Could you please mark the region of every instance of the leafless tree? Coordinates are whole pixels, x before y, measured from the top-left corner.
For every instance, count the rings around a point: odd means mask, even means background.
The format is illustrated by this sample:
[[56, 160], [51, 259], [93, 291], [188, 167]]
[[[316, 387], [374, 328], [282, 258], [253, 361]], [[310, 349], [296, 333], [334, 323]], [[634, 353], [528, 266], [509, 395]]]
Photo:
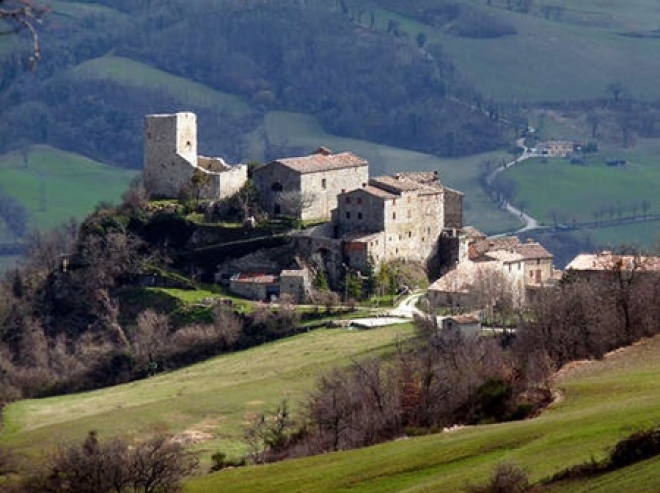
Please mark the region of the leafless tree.
[[181, 491], [181, 483], [184, 478], [194, 472], [198, 466], [198, 456], [186, 450], [169, 436], [157, 435], [142, 443], [132, 444], [125, 439], [117, 438], [101, 442], [94, 431], [90, 433], [82, 445], [72, 444], [62, 446], [48, 456], [45, 462], [36, 471], [25, 478], [19, 489], [19, 493], [58, 493], [64, 491], [75, 493], [91, 492], [100, 493], [174, 493]]
[[297, 218], [301, 218], [302, 214], [314, 204], [317, 198], [316, 194], [312, 192], [288, 191], [279, 193], [276, 200], [281, 205], [283, 210]]
[[24, 30], [28, 31], [32, 40], [32, 52], [28, 62], [31, 68], [36, 67], [41, 55], [41, 48], [37, 25], [41, 23], [45, 15], [50, 9], [32, 0], [0, 0], [0, 20], [7, 23], [8, 28], [4, 29], [0, 25], [0, 35], [5, 35], [15, 33]]

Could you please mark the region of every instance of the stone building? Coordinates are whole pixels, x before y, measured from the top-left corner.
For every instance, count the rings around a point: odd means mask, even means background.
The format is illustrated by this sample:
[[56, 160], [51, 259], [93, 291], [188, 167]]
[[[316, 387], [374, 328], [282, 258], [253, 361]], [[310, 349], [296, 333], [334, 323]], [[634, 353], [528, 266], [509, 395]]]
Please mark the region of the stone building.
[[278, 275], [259, 272], [241, 272], [231, 277], [229, 286], [231, 292], [238, 295], [249, 299], [263, 301], [270, 301], [280, 296], [280, 279]]
[[146, 116], [144, 133], [145, 145], [143, 179], [145, 187], [152, 197], [176, 198], [184, 188], [191, 187], [196, 180], [197, 191], [192, 189], [201, 199], [219, 199], [230, 196], [237, 192], [247, 182], [247, 165], [230, 166], [220, 158], [211, 158], [197, 155], [197, 133], [196, 114], [188, 112], [180, 112], [173, 114], [155, 114]]
[[369, 258], [376, 264], [397, 259], [411, 260], [424, 262], [437, 252], [438, 241], [443, 231], [452, 234], [462, 227], [462, 194], [443, 187], [434, 172], [411, 172], [372, 178], [360, 188], [343, 192], [339, 196], [334, 222], [336, 236], [344, 240], [344, 247], [349, 266], [362, 269]]
[[304, 220], [330, 219], [333, 211], [337, 206], [337, 196], [344, 191], [353, 189], [366, 184], [369, 178], [368, 161], [349, 152], [334, 154], [326, 148], [319, 148], [316, 152], [308, 156], [275, 160], [255, 170], [253, 174], [253, 181], [259, 193], [263, 209], [274, 215], [285, 214], [294, 215]]

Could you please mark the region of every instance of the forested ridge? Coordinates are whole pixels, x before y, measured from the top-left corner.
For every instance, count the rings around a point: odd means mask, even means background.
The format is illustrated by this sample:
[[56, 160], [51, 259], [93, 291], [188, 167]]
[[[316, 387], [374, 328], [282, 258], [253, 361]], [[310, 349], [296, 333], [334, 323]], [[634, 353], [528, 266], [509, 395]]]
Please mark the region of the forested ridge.
[[[124, 2], [55, 2], [42, 31], [43, 54], [37, 72], [24, 71], [24, 52], [6, 56], [1, 60], [0, 101], [4, 111], [0, 127], [0, 153], [35, 143], [43, 143], [125, 167], [141, 166], [142, 117], [145, 113], [191, 110], [200, 114], [200, 139], [206, 151], [222, 155], [233, 161], [255, 158], [240, 139], [261, 127], [266, 110], [287, 110], [315, 115], [328, 132], [446, 156], [465, 155], [497, 147], [503, 143], [502, 124], [460, 101], [463, 94], [474, 94], [440, 44], [402, 34], [393, 20], [383, 29], [383, 11], [359, 6], [361, 2], [269, 2], [257, 1], [187, 2], [171, 0]], [[114, 77], [81, 77], [75, 69], [87, 61], [112, 56], [131, 60], [239, 97], [249, 105], [249, 111], [218, 110], [211, 101], [191, 103], [184, 92], [177, 94], [157, 84], [126, 84], [116, 72]]]

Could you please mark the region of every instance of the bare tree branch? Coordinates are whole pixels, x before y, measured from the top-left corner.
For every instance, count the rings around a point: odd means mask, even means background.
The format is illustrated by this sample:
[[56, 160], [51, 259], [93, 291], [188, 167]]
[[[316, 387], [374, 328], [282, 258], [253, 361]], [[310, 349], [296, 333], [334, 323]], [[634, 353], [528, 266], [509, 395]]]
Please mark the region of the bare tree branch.
[[35, 25], [42, 23], [43, 18], [50, 9], [39, 5], [31, 0], [0, 0], [0, 21], [4, 21], [8, 25], [8, 29], [3, 29], [0, 23], [0, 35], [14, 34], [24, 30], [28, 31], [32, 41], [32, 53], [28, 60], [30, 69], [35, 68], [41, 56], [41, 48], [39, 34]]

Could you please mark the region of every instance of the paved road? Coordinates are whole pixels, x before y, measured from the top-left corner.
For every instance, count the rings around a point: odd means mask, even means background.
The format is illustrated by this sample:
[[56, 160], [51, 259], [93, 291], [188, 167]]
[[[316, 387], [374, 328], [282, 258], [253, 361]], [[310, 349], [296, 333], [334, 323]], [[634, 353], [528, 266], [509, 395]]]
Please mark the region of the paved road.
[[[510, 204], [507, 200], [503, 205], [503, 208], [522, 222], [523, 227], [496, 235], [492, 237], [499, 237], [512, 235], [540, 228], [541, 227], [536, 219]], [[498, 174], [519, 163], [532, 157], [536, 157], [536, 154], [532, 153], [524, 144], [525, 139], [521, 138], [516, 141], [517, 145], [523, 149], [522, 154], [512, 161], [504, 164], [493, 170], [488, 176], [486, 180], [487, 185], [492, 184]]]

